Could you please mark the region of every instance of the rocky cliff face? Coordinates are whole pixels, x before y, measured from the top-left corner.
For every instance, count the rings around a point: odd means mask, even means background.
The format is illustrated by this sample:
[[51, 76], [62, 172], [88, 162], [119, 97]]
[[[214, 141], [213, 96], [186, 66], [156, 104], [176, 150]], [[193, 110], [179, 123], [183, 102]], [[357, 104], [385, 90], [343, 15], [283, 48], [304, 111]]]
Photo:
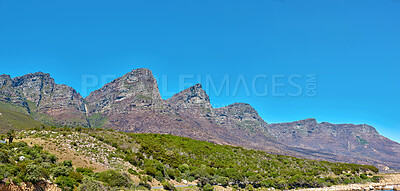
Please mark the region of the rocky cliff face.
[[169, 105], [174, 109], [178, 111], [187, 112], [188, 112], [192, 115], [195, 115], [199, 117], [209, 117], [213, 116], [213, 109], [211, 105], [209, 97], [206, 93], [202, 88], [201, 84], [196, 84], [196, 85], [184, 90], [181, 92], [176, 94], [172, 97], [166, 100]]
[[365, 160], [364, 162], [368, 160], [368, 158], [376, 160], [375, 165], [386, 164], [400, 168], [400, 144], [392, 141], [382, 136], [371, 126], [363, 124], [359, 125], [349, 124], [333, 124], [325, 122], [319, 123], [314, 119], [306, 119], [294, 122], [271, 124], [268, 125], [269, 132], [279, 141], [287, 145], [297, 147], [310, 149], [318, 151], [357, 158], [361, 161]]
[[111, 82], [106, 84], [102, 88], [91, 93], [85, 100], [87, 104], [88, 113], [96, 113], [123, 112], [128, 112], [130, 108], [136, 107], [137, 108], [153, 108], [157, 107], [159, 108], [163, 106], [163, 101], [161, 98], [156, 80], [153, 76], [152, 72], [147, 69], [138, 69], [130, 72], [121, 77], [116, 79]]
[[189, 137], [224, 144], [228, 144], [227, 139], [221, 137], [229, 137], [229, 133], [225, 132], [222, 128], [212, 123], [206, 116], [210, 117], [211, 105], [208, 97], [199, 85], [190, 88], [176, 95], [172, 98], [166, 101], [161, 99], [157, 83], [150, 70], [146, 69], [136, 69], [113, 81], [107, 84], [100, 89], [93, 92], [84, 100], [87, 104], [89, 119], [97, 115], [106, 120], [103, 127], [124, 131], [146, 133], [166, 133], [175, 135]]
[[161, 98], [156, 80], [149, 69], [136, 69], [92, 92], [85, 100], [73, 89], [65, 85], [57, 85], [49, 75], [40, 72], [11, 79], [9, 75], [0, 75], [0, 103], [12, 104], [22, 108], [37, 119], [43, 121], [50, 120], [63, 125], [77, 125], [110, 128], [122, 131], [141, 133], [165, 133], [197, 139], [222, 144], [228, 144], [269, 151], [278, 154], [287, 154], [305, 158], [378, 165], [382, 169], [386, 166], [400, 169], [400, 144], [392, 141], [380, 135], [373, 127], [366, 125], [319, 123], [314, 119], [308, 119], [287, 123], [268, 124], [260, 117], [255, 109], [248, 104], [242, 103], [237, 103], [221, 108], [213, 108], [210, 103], [210, 99], [200, 84], [196, 85], [176, 94], [167, 100]]
[[37, 119], [51, 123], [53, 122], [64, 125], [84, 126], [88, 125], [84, 114], [85, 110], [82, 96], [69, 86], [56, 84], [49, 74], [39, 72], [35, 73], [29, 74], [11, 79], [10, 76], [2, 75], [0, 77], [1, 100], [7, 103], [11, 103], [24, 108]]
[[227, 128], [232, 130], [237, 129], [242, 129], [249, 132], [266, 132], [267, 123], [259, 116], [257, 111], [253, 107], [248, 104], [244, 103], [236, 103], [223, 107], [214, 109], [216, 116], [216, 121], [221, 125]]

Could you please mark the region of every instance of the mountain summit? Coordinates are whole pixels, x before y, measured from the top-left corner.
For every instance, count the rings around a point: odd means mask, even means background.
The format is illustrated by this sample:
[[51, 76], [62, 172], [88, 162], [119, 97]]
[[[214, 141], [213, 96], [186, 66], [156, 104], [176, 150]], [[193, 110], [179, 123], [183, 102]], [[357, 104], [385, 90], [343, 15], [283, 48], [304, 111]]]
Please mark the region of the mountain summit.
[[15, 106], [34, 116], [35, 119], [52, 124], [56, 124], [76, 126], [88, 126], [87, 119], [86, 121], [84, 102], [82, 96], [74, 89], [66, 85], [60, 85], [55, 83], [53, 78], [50, 77], [50, 74], [39, 72], [29, 74], [11, 79], [11, 77], [7, 75], [0, 75], [0, 99], [3, 103]]
[[[305, 158], [326, 160], [338, 162], [349, 162], [375, 165], [384, 170], [389, 168], [400, 169], [400, 144], [380, 135], [374, 127], [366, 125], [319, 123], [313, 118], [287, 123], [277, 123], [269, 124], [263, 120], [251, 105], [244, 103], [236, 103], [220, 108], [213, 108], [209, 97], [199, 83], [178, 93], [165, 101], [161, 97], [157, 83], [150, 70], [142, 68], [132, 71], [106, 84], [101, 88], [92, 92], [85, 99], [70, 86], [56, 84], [49, 74], [39, 72], [18, 77], [12, 78], [8, 75], [0, 75], [0, 111], [12, 111], [10, 115], [27, 115], [46, 124], [91, 127], [100, 127], [113, 129], [126, 132], [171, 134], [215, 143], [240, 146], [268, 151], [272, 153], [291, 155]], [[9, 128], [15, 126], [11, 120], [5, 120], [5, 117], [0, 117], [0, 127]]]

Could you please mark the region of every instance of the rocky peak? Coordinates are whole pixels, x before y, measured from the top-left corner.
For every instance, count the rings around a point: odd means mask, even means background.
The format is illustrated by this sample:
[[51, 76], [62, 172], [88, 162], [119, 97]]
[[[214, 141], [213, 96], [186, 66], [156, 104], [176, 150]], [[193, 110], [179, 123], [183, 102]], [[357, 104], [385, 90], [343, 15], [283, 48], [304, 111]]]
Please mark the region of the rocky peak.
[[252, 120], [260, 121], [262, 120], [257, 111], [250, 105], [246, 103], [235, 103], [224, 107], [215, 109], [216, 113], [217, 114], [221, 116], [228, 116], [231, 118], [233, 118], [239, 121]]
[[193, 86], [184, 90], [179, 93], [176, 94], [167, 100], [167, 101], [171, 106], [172, 107], [176, 109], [185, 109], [197, 107], [200, 107], [208, 109], [212, 109], [212, 108], [209, 97], [203, 89], [201, 84], [197, 84]]
[[[50, 77], [50, 74], [41, 72], [37, 72], [24, 75], [25, 76], [16, 77], [10, 80], [10, 76], [4, 75], [0, 75], [0, 83], [8, 80], [6, 87], [3, 87], [0, 93], [3, 101], [7, 102], [11, 102], [27, 109], [27, 111], [35, 113], [35, 119], [48, 122], [54, 122], [65, 125], [78, 125], [83, 126], [87, 125], [84, 113], [85, 111], [82, 96], [72, 88], [66, 85], [60, 85], [55, 83], [53, 78]], [[42, 115], [36, 115], [36, 113], [41, 113], [49, 117], [45, 117]]]
[[150, 107], [159, 106], [163, 104], [156, 80], [153, 76], [152, 72], [149, 69], [142, 68], [136, 69], [116, 79], [111, 82], [106, 84], [100, 89], [92, 92], [85, 99], [88, 104], [89, 112], [103, 112], [113, 110], [125, 110], [130, 107]]
[[24, 98], [34, 103], [38, 106], [40, 101], [42, 97], [50, 94], [54, 88], [55, 84], [54, 79], [50, 77], [50, 75], [46, 73], [40, 72], [35, 72], [37, 73], [33, 73], [27, 74], [23, 76], [17, 77], [12, 79], [12, 85], [13, 87], [16, 91], [24, 96]]
[[215, 119], [217, 123], [229, 129], [233, 132], [237, 134], [245, 134], [248, 136], [270, 136], [266, 128], [267, 124], [259, 115], [257, 111], [250, 105], [246, 103], [235, 103], [225, 107], [219, 108], [214, 109], [215, 115]]
[[11, 82], [11, 77], [9, 75], [3, 74], [1, 75], [0, 76], [0, 87], [5, 85], [9, 82]]
[[361, 135], [368, 136], [375, 135], [379, 135], [379, 134], [375, 128], [369, 125], [363, 124], [355, 125], [357, 124], [334, 124], [326, 122], [323, 122], [319, 124], [321, 127], [325, 127], [329, 129], [334, 129], [337, 131], [341, 131], [345, 132], [349, 134]]
[[309, 118], [305, 119], [293, 122], [294, 124], [295, 122], [297, 126], [317, 126], [318, 124], [318, 123], [315, 118]]

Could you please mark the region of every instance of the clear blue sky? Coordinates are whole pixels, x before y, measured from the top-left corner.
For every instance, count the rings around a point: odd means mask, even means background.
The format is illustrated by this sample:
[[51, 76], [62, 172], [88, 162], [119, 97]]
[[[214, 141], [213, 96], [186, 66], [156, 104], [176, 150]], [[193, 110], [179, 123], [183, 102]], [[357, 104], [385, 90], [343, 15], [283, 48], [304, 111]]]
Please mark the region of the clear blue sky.
[[[214, 91], [208, 91], [214, 106], [222, 106], [235, 102], [247, 102], [257, 109], [262, 117], [268, 122], [284, 122], [313, 117], [320, 122], [325, 121], [336, 123], [365, 123], [375, 126], [381, 134], [400, 142], [400, 85], [400, 0], [394, 0], [304, 0], [264, 0], [244, 1], [240, 0], [200, 1], [151, 1], [109, 1], [93, 0], [77, 1], [71, 0], [65, 1], [43, 0], [31, 1], [0, 0], [0, 73], [10, 74], [13, 78], [27, 73], [39, 71], [50, 73], [57, 83], [68, 84], [87, 97], [82, 88], [82, 75], [94, 75], [100, 77], [106, 75], [120, 76], [136, 68], [149, 68], [160, 78], [159, 83], [163, 83], [162, 76], [168, 76], [168, 88], [160, 84], [163, 99], [180, 90], [179, 76], [188, 74], [198, 76], [203, 80], [187, 79], [189, 83], [203, 82], [207, 76], [211, 76], [217, 86], [222, 83], [224, 75], [230, 75], [229, 92], [219, 95]], [[246, 87], [239, 87], [236, 95], [232, 92], [237, 81], [243, 76], [249, 86], [256, 75], [267, 75], [268, 78], [260, 78], [255, 87], [262, 89], [266, 83], [271, 90], [272, 75], [287, 75], [280, 81], [285, 81], [291, 75], [299, 75], [304, 78], [296, 80], [304, 90], [305, 86], [305, 74], [317, 74], [317, 96], [274, 96], [270, 94], [266, 96], [246, 95]], [[293, 87], [280, 87], [280, 92], [286, 93], [293, 91]], [[95, 88], [103, 86], [102, 80]]]

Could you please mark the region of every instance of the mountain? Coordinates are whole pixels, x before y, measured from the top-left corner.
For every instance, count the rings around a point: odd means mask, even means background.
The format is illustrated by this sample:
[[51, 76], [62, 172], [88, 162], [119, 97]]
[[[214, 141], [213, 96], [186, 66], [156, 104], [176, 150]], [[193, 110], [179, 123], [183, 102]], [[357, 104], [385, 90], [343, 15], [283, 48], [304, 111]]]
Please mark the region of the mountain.
[[27, 114], [31, 114], [35, 119], [52, 124], [56, 124], [76, 126], [88, 126], [86, 118], [84, 114], [85, 110], [83, 97], [75, 90], [67, 85], [60, 85], [55, 83], [53, 78], [51, 78], [49, 74], [38, 72], [37, 73], [29, 74], [11, 79], [11, 77], [7, 75], [0, 75], [0, 100], [3, 104], [12, 105]]
[[[127, 74], [108, 83], [102, 88], [91, 93], [85, 100], [87, 104], [89, 122], [93, 123], [93, 118], [97, 119], [102, 118], [102, 122], [101, 127], [109, 128], [127, 132], [155, 133], [172, 134], [179, 136], [191, 137], [197, 139], [223, 144], [230, 144], [226, 141], [230, 137], [229, 133], [225, 131], [222, 127], [214, 125], [211, 120], [194, 115], [189, 115], [189, 111], [200, 110], [204, 107], [200, 105], [194, 109], [193, 104], [190, 100], [200, 99], [195, 93], [187, 100], [175, 100], [179, 95], [172, 99], [166, 100], [161, 99], [157, 83], [149, 69], [136, 69]], [[181, 110], [178, 106], [179, 101], [188, 102], [187, 106], [188, 111]]]
[[394, 167], [399, 168], [400, 150], [400, 144], [389, 139], [379, 134], [374, 127], [364, 124], [359, 125], [349, 124], [333, 124], [325, 122], [319, 123], [314, 119], [307, 119], [294, 122], [286, 123], [269, 124], [268, 127], [269, 132], [279, 141], [289, 146], [293, 146], [325, 152], [338, 154], [355, 158], [369, 158], [378, 161], [375, 165], [381, 166], [380, 162]]
[[[126, 132], [171, 134], [219, 144], [233, 145], [262, 150], [277, 154], [283, 154], [312, 159], [377, 165], [381, 170], [400, 169], [400, 144], [383, 137], [373, 127], [366, 125], [319, 123], [314, 119], [307, 119], [294, 122], [269, 124], [263, 120], [251, 105], [244, 103], [236, 103], [220, 108], [213, 108], [209, 97], [200, 84], [195, 85], [178, 93], [165, 101], [161, 97], [156, 80], [150, 70], [142, 68], [132, 71], [106, 84], [101, 88], [92, 92], [84, 99], [72, 88], [65, 85], [57, 85], [49, 75], [40, 72], [13, 78], [7, 75], [0, 75], [0, 109], [20, 113], [46, 124], [55, 124], [71, 126], [96, 127], [113, 129]], [[0, 124], [3, 129], [13, 127], [9, 121], [6, 128], [4, 122], [0, 115]]]

